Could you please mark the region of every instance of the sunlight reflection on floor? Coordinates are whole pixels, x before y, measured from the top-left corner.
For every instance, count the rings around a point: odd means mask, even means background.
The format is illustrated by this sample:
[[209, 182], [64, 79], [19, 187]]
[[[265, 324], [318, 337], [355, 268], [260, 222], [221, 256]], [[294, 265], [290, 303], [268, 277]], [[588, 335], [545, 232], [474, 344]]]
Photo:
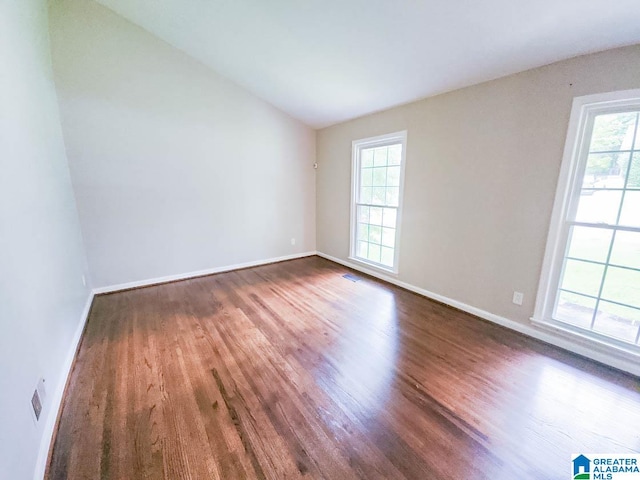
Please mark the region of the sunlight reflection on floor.
[[368, 311], [374, 310], [377, 314], [365, 317], [360, 317], [358, 322], [346, 323], [340, 334], [340, 340], [331, 354], [336, 359], [337, 374], [334, 380], [336, 387], [356, 401], [366, 413], [373, 414], [389, 397], [395, 374], [399, 343], [399, 334], [394, 293], [385, 292], [372, 298], [373, 305], [370, 305]]

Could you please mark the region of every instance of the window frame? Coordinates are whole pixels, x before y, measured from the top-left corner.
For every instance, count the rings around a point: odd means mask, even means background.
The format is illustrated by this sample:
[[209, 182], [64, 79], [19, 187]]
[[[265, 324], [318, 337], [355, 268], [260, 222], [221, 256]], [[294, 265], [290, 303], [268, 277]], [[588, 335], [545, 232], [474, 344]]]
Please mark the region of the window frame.
[[[353, 261], [381, 271], [388, 274], [397, 275], [399, 271], [400, 234], [402, 220], [406, 160], [407, 130], [352, 141], [351, 184], [350, 227], [350, 242], [349, 259]], [[399, 186], [398, 207], [391, 207], [396, 209], [396, 222], [393, 266], [391, 267], [375, 262], [357, 256], [357, 217], [358, 195], [360, 187], [361, 153], [363, 149], [394, 145], [401, 144], [401, 153]], [[383, 208], [388, 208], [382, 205]]]
[[574, 222], [585, 172], [595, 117], [600, 114], [622, 112], [636, 109], [640, 111], [640, 89], [635, 89], [575, 97], [573, 103], [551, 219], [534, 312], [531, 321], [537, 326], [562, 332], [620, 352], [636, 356], [640, 355], [640, 347], [594, 331], [587, 330], [553, 319], [553, 313], [559, 290], [565, 254], [568, 247], [570, 228], [570, 222]]

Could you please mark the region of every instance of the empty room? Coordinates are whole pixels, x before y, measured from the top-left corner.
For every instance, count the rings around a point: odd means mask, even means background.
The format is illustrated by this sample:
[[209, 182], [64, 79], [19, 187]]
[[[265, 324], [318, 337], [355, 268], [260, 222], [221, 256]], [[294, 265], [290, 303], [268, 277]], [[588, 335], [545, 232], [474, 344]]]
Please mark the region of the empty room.
[[636, 0], [488, 1], [97, 0], [0, 0], [0, 469], [0, 480], [189, 479], [414, 479], [439, 480], [640, 479], [640, 5]]

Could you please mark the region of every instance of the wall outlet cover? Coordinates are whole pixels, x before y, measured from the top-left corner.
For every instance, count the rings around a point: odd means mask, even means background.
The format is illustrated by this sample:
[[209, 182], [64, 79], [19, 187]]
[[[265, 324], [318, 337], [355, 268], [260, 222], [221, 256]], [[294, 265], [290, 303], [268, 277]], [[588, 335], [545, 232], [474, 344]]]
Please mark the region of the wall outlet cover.
[[521, 306], [523, 304], [523, 300], [524, 296], [522, 292], [518, 292], [514, 291], [513, 296], [512, 302], [517, 305]]

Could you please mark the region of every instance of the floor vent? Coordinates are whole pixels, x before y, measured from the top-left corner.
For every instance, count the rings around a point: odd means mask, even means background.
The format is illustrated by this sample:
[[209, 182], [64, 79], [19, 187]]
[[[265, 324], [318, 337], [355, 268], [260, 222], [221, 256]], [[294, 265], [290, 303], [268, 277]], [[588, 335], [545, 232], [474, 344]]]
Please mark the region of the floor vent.
[[346, 274], [342, 277], [353, 282], [357, 282], [361, 280], [360, 279], [359, 277], [352, 274]]
[[36, 422], [39, 420], [42, 409], [42, 405], [40, 397], [40, 395], [37, 389], [35, 389], [33, 395], [31, 399], [31, 402]]

